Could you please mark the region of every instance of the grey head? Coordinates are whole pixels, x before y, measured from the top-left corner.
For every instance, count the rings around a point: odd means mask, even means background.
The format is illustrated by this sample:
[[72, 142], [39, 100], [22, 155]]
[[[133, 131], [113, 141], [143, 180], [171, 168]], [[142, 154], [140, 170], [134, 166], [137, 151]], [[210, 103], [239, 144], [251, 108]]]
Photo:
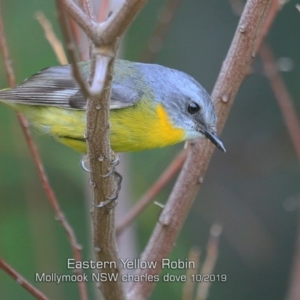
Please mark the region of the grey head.
[[139, 68], [144, 77], [147, 77], [147, 82], [150, 86], [152, 90], [156, 91], [154, 95], [156, 101], [161, 103], [167, 111], [174, 125], [180, 128], [184, 128], [186, 132], [186, 139], [195, 139], [204, 136], [210, 140], [216, 147], [225, 152], [226, 152], [222, 142], [221, 142], [216, 133], [216, 127], [217, 117], [210, 97], [204, 88], [192, 77], [183, 72], [157, 65], [151, 64], [139, 64]]

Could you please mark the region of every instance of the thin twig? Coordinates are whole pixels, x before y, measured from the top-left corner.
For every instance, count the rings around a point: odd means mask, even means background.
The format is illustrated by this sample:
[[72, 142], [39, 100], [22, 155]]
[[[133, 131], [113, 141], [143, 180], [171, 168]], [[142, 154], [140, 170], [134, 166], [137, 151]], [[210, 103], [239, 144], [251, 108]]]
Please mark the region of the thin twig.
[[[78, 243], [73, 229], [68, 222], [63, 212], [60, 207], [56, 197], [52, 188], [49, 182], [37, 149], [33, 141], [27, 124], [27, 120], [21, 115], [17, 114], [24, 136], [37, 169], [40, 180], [48, 198], [51, 205], [55, 212], [57, 220], [60, 222], [68, 237], [73, 253], [74, 257], [76, 261], [81, 261], [81, 247]], [[14, 72], [11, 65], [8, 49], [5, 38], [2, 20], [2, 15], [0, 12], [0, 45], [9, 81], [11, 87], [15, 86], [15, 79]], [[81, 295], [81, 299], [87, 299], [86, 295], [86, 288], [84, 282], [79, 282], [78, 284]]]
[[265, 38], [270, 30], [271, 27], [279, 11], [286, 2], [281, 0], [273, 0], [272, 5], [271, 3], [270, 11], [267, 18], [264, 23], [261, 34], [259, 37], [255, 51], [256, 55], [258, 51]]
[[147, 2], [147, 0], [127, 0], [117, 11], [113, 12], [109, 18], [104, 22], [100, 24], [102, 32], [101, 36], [101, 40], [97, 41], [97, 38], [94, 42], [96, 46], [98, 42], [109, 45], [116, 39], [120, 37], [125, 31], [133, 20], [137, 14]]
[[47, 297], [40, 291], [29, 282], [23, 277], [14, 269], [0, 257], [0, 268], [2, 269], [20, 285], [25, 289], [33, 296], [37, 299], [40, 300], [48, 300], [48, 297]]
[[62, 31], [64, 36], [67, 47], [67, 50], [70, 62], [71, 62], [72, 70], [73, 75], [79, 85], [79, 86], [85, 97], [89, 97], [90, 93], [87, 83], [83, 78], [78, 67], [76, 59], [75, 50], [75, 46], [71, 36], [68, 24], [68, 20], [65, 13], [64, 8], [61, 3], [63, 1], [59, 0], [56, 0], [57, 10], [58, 14], [58, 18], [60, 22]]
[[[278, 70], [276, 64], [271, 48], [264, 42], [259, 52], [261, 58], [263, 63], [264, 67], [265, 74], [269, 81], [283, 116], [284, 121], [291, 139], [292, 143], [299, 161], [300, 161], [300, 124], [293, 102], [292, 98], [288, 91], [283, 79]], [[290, 284], [288, 291], [287, 300], [292, 300], [299, 299], [300, 295], [299, 281], [300, 279], [300, 224], [299, 222], [296, 244], [296, 248], [293, 260], [292, 267], [291, 275]]]
[[93, 39], [94, 33], [97, 25], [96, 22], [92, 21], [81, 9], [73, 0], [56, 0], [58, 1], [62, 4], [64, 5], [68, 12], [73, 18], [76, 22], [83, 30], [92, 41]]
[[140, 56], [139, 61], [152, 62], [163, 46], [163, 43], [170, 29], [175, 16], [181, 4], [181, 0], [168, 0], [163, 8], [162, 7], [157, 18], [156, 25], [151, 35], [146, 43], [144, 48], [141, 52]]
[[63, 65], [68, 64], [68, 61], [63, 48], [62, 44], [54, 33], [52, 25], [46, 17], [43, 12], [36, 12], [35, 17], [36, 15], [36, 18], [40, 23], [44, 30], [46, 39], [47, 39], [51, 46], [55, 54], [58, 59], [60, 64]]
[[268, 79], [270, 83], [281, 111], [289, 134], [295, 150], [299, 161], [300, 161], [300, 125], [295, 108], [293, 104], [293, 101], [277, 68], [273, 54], [270, 47], [264, 42], [259, 52], [261, 58], [263, 63], [264, 67], [265, 74]]
[[183, 295], [182, 299], [185, 300], [192, 300], [193, 298], [194, 293], [194, 289], [196, 281], [192, 279], [197, 273], [199, 268], [200, 258], [200, 249], [196, 247], [192, 247], [189, 253], [188, 259], [189, 263], [190, 261], [195, 263], [195, 267], [193, 268], [188, 268], [186, 273], [186, 278], [187, 278], [184, 284], [183, 291]]
[[[147, 274], [155, 275], [160, 273], [162, 259], [167, 257], [172, 249], [184, 221], [201, 185], [214, 149], [211, 144], [204, 140], [200, 140], [191, 145], [186, 161], [175, 185], [173, 190], [148, 243], [141, 257], [141, 261], [153, 261], [157, 262], [156, 268], [139, 270], [138, 275]], [[260, 34], [262, 25], [267, 18], [272, 0], [248, 0], [240, 20], [230, 48], [226, 58], [222, 66], [218, 79], [212, 94], [212, 98], [218, 117], [218, 129], [219, 133], [223, 127], [238, 89], [248, 73], [252, 62], [257, 41]], [[130, 286], [129, 299], [143, 299], [147, 298], [153, 289], [154, 283], [148, 282], [135, 282]]]
[[102, 22], [105, 21], [108, 15], [109, 1], [110, 0], [102, 0], [101, 2], [99, 11], [97, 19], [98, 22]]
[[[218, 257], [219, 248], [218, 250], [219, 243], [219, 239], [222, 232], [222, 228], [219, 224], [214, 224], [211, 228], [210, 232], [210, 236], [207, 245], [206, 257], [201, 270], [201, 275], [208, 276], [213, 275], [213, 271]], [[211, 280], [204, 280], [201, 282], [199, 282], [197, 291], [196, 300], [205, 300], [208, 298], [209, 290], [211, 284]]]
[[80, 0], [80, 4], [83, 9], [84, 12], [88, 15], [89, 19], [93, 20], [91, 21], [96, 21], [94, 12], [92, 4], [90, 0]]
[[118, 235], [122, 233], [135, 219], [153, 200], [159, 193], [170, 181], [178, 172], [182, 166], [186, 158], [187, 154], [187, 150], [182, 150], [177, 156], [170, 164], [161, 175], [158, 179], [147, 191], [136, 203], [117, 225], [116, 228], [116, 234]]

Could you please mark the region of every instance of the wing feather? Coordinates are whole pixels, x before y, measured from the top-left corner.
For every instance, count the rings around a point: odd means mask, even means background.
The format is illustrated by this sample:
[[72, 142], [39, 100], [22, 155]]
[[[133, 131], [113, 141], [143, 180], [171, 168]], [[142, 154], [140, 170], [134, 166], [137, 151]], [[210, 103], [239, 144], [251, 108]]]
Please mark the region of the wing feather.
[[[86, 100], [77, 83], [72, 74], [72, 70], [70, 65], [51, 67], [43, 70], [34, 75], [16, 87], [11, 89], [7, 89], [0, 91], [0, 101], [17, 104], [44, 106], [54, 106], [69, 109], [86, 110]], [[117, 79], [113, 81], [111, 96], [111, 109], [120, 109], [134, 105], [143, 95], [143, 93], [135, 90], [132, 86], [127, 86], [128, 80], [123, 82]], [[86, 80], [88, 77], [89, 66], [85, 63], [79, 63], [83, 78]]]

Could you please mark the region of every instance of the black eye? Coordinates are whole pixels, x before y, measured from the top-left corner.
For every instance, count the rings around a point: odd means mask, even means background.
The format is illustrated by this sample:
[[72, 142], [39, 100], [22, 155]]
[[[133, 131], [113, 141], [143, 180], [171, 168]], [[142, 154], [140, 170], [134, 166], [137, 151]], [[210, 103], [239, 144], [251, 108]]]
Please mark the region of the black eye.
[[191, 114], [195, 114], [199, 112], [200, 111], [200, 107], [197, 103], [193, 102], [191, 102], [190, 104], [189, 102], [188, 108], [188, 112]]

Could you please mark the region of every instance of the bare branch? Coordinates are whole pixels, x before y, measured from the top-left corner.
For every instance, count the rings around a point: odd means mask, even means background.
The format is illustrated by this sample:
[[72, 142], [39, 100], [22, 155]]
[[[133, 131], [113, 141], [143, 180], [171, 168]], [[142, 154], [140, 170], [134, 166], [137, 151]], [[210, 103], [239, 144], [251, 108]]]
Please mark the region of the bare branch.
[[272, 5], [271, 3], [270, 11], [264, 24], [256, 47], [255, 51], [256, 55], [258, 51], [265, 38], [270, 30], [271, 27], [277, 14], [282, 7], [285, 3], [284, 1], [280, 0], [273, 0]]
[[102, 22], [105, 21], [106, 17], [108, 16], [109, 0], [102, 0], [101, 3], [97, 19], [98, 22]]
[[88, 18], [88, 17], [73, 0], [57, 0], [61, 3], [63, 3], [64, 7], [73, 18], [76, 22], [83, 30], [92, 41], [94, 36], [97, 24], [95, 22]]
[[92, 40], [96, 45], [100, 43], [108, 45], [112, 43], [124, 33], [130, 24], [141, 9], [146, 4], [147, 0], [125, 0], [123, 4], [118, 11], [112, 13], [112, 15], [104, 22], [100, 24], [100, 29], [102, 33], [100, 39]]
[[187, 279], [184, 284], [183, 291], [183, 295], [182, 299], [185, 300], [192, 300], [193, 298], [194, 293], [194, 289], [196, 281], [191, 279], [193, 275], [194, 277], [197, 273], [199, 268], [200, 258], [200, 249], [194, 247], [189, 251], [188, 261], [191, 261], [195, 263], [195, 267], [193, 268], [188, 268], [186, 277]]
[[23, 277], [15, 270], [0, 257], [0, 268], [2, 269], [20, 285], [28, 291], [34, 297], [39, 300], [48, 300], [48, 298], [40, 291], [29, 282]]
[[[86, 33], [94, 44], [91, 48], [91, 67], [90, 72], [91, 94], [87, 104], [87, 127], [86, 138], [88, 149], [89, 160], [91, 171], [91, 185], [93, 189], [94, 200], [92, 212], [94, 234], [93, 237], [96, 259], [105, 262], [113, 262], [117, 265], [112, 268], [106, 268], [101, 271], [112, 274], [119, 274], [119, 269], [115, 242], [114, 217], [113, 203], [108, 205], [110, 199], [117, 195], [120, 183], [118, 174], [114, 172], [114, 167], [113, 162], [115, 159], [110, 147], [109, 132], [109, 99], [113, 74], [113, 69], [119, 38], [124, 32], [133, 19], [146, 2], [146, 0], [126, 0], [121, 8], [103, 23], [98, 24], [91, 20], [87, 20], [87, 15], [73, 2], [69, 0], [59, 0], [77, 23]], [[121, 281], [108, 281], [101, 284], [101, 288], [104, 298], [108, 300], [112, 299], [116, 300], [124, 298]]]
[[91, 21], [96, 21], [94, 13], [92, 4], [90, 0], [80, 0], [80, 4], [83, 9], [84, 12], [88, 15], [89, 19], [93, 20]]
[[269, 46], [265, 42], [261, 48], [259, 52], [261, 58], [263, 63], [266, 77], [268, 78], [283, 116], [286, 126], [295, 150], [299, 161], [300, 161], [300, 123], [297, 116], [294, 105], [293, 106], [293, 101], [277, 68], [273, 54]]
[[[281, 111], [290, 137], [298, 158], [298, 161], [300, 161], [300, 123], [291, 97], [285, 84], [283, 79], [280, 74], [277, 68], [275, 60], [271, 49], [265, 42], [260, 49], [259, 53], [263, 63], [266, 77], [268, 78]], [[299, 299], [300, 295], [299, 281], [300, 279], [300, 225], [298, 225], [297, 233], [296, 248], [292, 264], [292, 268], [290, 284], [288, 291], [287, 300]]]
[[[219, 224], [214, 224], [211, 228], [210, 232], [210, 236], [207, 244], [207, 248], [205, 260], [202, 267], [201, 274], [207, 276], [212, 275], [218, 256], [219, 250], [218, 248], [219, 244], [219, 239], [222, 232], [222, 228]], [[204, 282], [199, 282], [197, 291], [196, 300], [206, 300], [208, 297], [209, 290], [211, 283], [210, 281], [202, 281]]]
[[[34, 162], [36, 166], [40, 180], [48, 198], [51, 205], [55, 212], [57, 220], [60, 222], [68, 237], [73, 253], [74, 257], [76, 261], [81, 261], [81, 247], [78, 243], [73, 229], [68, 222], [63, 212], [60, 207], [54, 192], [49, 182], [46, 174], [40, 157], [37, 149], [33, 141], [27, 124], [27, 120], [21, 115], [17, 114], [20, 124], [22, 130]], [[2, 20], [2, 15], [0, 10], [0, 45], [9, 80], [10, 85], [12, 88], [15, 84], [15, 79], [14, 72], [11, 65], [8, 49], [5, 38]], [[87, 299], [86, 287], [84, 282], [78, 282], [79, 288], [81, 295], [81, 299]]]
[[72, 71], [73, 75], [80, 87], [83, 93], [87, 98], [90, 94], [90, 92], [87, 84], [83, 78], [82, 77], [76, 61], [75, 48], [74, 50], [75, 46], [74, 44], [70, 33], [66, 15], [60, 0], [56, 0], [56, 4], [58, 9], [58, 16], [61, 26], [62, 31], [67, 45], [67, 49], [69, 57], [72, 67]]
[[[282, 7], [284, 5], [288, 2], [284, 0], [273, 0], [267, 18], [264, 23], [259, 38], [259, 40], [256, 45], [255, 53], [256, 55], [261, 45], [269, 31], [277, 14]], [[228, 0], [231, 5], [234, 12], [239, 16], [241, 15], [244, 8], [244, 1], [240, 0]]]
[[155, 27], [151, 35], [146, 43], [144, 48], [141, 52], [139, 61], [149, 62], [153, 61], [154, 58], [159, 52], [163, 46], [163, 43], [171, 26], [175, 16], [181, 4], [181, 0], [168, 0], [165, 5], [161, 10], [157, 18], [157, 22]]
[[43, 28], [45, 32], [45, 36], [55, 53], [57, 58], [58, 58], [60, 64], [64, 65], [68, 63], [68, 61], [61, 43], [57, 37], [54, 32], [51, 24], [49, 21], [42, 12], [36, 12], [35, 16], [40, 23]]
[[[145, 250], [142, 255], [141, 260], [158, 262], [156, 269], [145, 269], [137, 271], [139, 275], [147, 273], [153, 275], [160, 274], [162, 258], [167, 257], [172, 249], [184, 221], [193, 202], [201, 184], [213, 152], [213, 148], [211, 144], [204, 140], [200, 140], [191, 145], [186, 161], [167, 203], [166, 207], [163, 211]], [[212, 94], [212, 97], [216, 110], [219, 119], [218, 126], [219, 131], [223, 128], [235, 96], [242, 82], [248, 74], [255, 53], [255, 49], [261, 30], [262, 25], [265, 21], [268, 14], [272, 0], [249, 0], [246, 5], [230, 48], [221, 70], [216, 84]], [[137, 282], [130, 285], [129, 299], [143, 299], [148, 297], [154, 285], [152, 282]]]

